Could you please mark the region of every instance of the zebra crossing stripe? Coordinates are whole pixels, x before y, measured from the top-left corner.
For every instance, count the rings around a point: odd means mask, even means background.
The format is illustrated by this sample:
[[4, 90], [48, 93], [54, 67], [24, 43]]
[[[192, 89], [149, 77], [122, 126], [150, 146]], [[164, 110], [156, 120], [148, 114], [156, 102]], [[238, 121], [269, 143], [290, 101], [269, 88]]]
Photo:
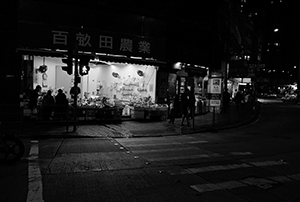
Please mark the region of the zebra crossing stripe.
[[209, 142], [205, 140], [200, 140], [198, 141], [188, 141], [183, 143], [181, 142], [165, 142], [151, 143], [145, 142], [147, 143], [133, 144], [131, 143], [127, 144], [123, 142], [122, 144], [123, 144], [127, 147], [141, 147], [156, 146], [160, 146], [175, 145], [179, 145], [196, 144], [200, 144]]
[[156, 146], [160, 146], [175, 145], [182, 145], [182, 143], [178, 142], [172, 142], [168, 143], [155, 143], [139, 144], [129, 144], [123, 143], [124, 146], [129, 147], [145, 147]]
[[294, 175], [289, 175], [288, 177], [293, 179], [298, 180], [300, 181], [300, 174], [296, 174]]
[[178, 175], [181, 173], [185, 174], [190, 173], [199, 173], [217, 171], [231, 170], [243, 168], [258, 167], [274, 166], [285, 165], [289, 163], [279, 160], [281, 161], [272, 161], [254, 162], [244, 163], [238, 164], [220, 165], [203, 167], [195, 168], [191, 168], [181, 169], [185, 171], [177, 171], [175, 172], [171, 171], [170, 174], [173, 175]]
[[291, 181], [296, 180], [300, 180], [300, 174], [294, 174], [296, 175], [280, 176], [275, 176], [263, 178], [256, 178], [252, 177], [241, 180], [236, 180], [228, 181], [217, 183], [211, 183], [203, 184], [191, 185], [190, 187], [195, 190], [201, 193], [214, 191], [221, 190], [228, 190], [232, 189], [245, 187], [250, 186], [255, 186], [262, 189], [267, 189], [271, 188], [279, 183], [282, 183]]
[[207, 184], [191, 185], [191, 189], [192, 188], [201, 193], [206, 192], [219, 190], [223, 189], [222, 187], [217, 185], [218, 184], [209, 183]]
[[251, 155], [254, 153], [248, 152], [230, 152], [231, 155], [238, 155], [236, 156], [242, 155], [240, 156], [247, 155]]
[[271, 166], [282, 165], [289, 164], [286, 162], [281, 160], [279, 161], [271, 161], [255, 162], [249, 162], [249, 164], [251, 164], [255, 166], [262, 167], [267, 166]]
[[211, 153], [213, 154], [199, 154], [195, 155], [181, 156], [162, 157], [147, 157], [146, 159], [150, 161], [161, 161], [178, 160], [190, 159], [205, 158], [210, 158], [219, 157], [223, 156], [223, 155], [215, 153]]
[[187, 169], [194, 173], [198, 173], [214, 171], [229, 170], [237, 169], [241, 168], [245, 168], [252, 167], [251, 165], [244, 163], [240, 164], [224, 165], [222, 165], [212, 166], [196, 168], [189, 168]]
[[222, 189], [231, 189], [243, 187], [246, 187], [247, 185], [237, 181], [231, 180], [233, 181], [227, 181], [219, 183], [218, 182], [218, 186], [222, 187]]
[[164, 148], [149, 150], [136, 150], [132, 152], [139, 154], [145, 153], [149, 154], [147, 153], [163, 152], [181, 151], [187, 151], [191, 150], [192, 151], [196, 151], [200, 149], [193, 147], [184, 147], [182, 148]]

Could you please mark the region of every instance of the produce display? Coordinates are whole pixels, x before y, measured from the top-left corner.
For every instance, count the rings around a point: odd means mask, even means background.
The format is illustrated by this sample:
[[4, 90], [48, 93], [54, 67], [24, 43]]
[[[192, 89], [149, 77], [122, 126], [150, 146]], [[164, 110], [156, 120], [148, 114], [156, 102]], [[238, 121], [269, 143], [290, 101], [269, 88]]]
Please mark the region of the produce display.
[[78, 107], [83, 107], [100, 108], [116, 108], [114, 100], [109, 99], [109, 98], [97, 96], [91, 96], [91, 98], [87, 99], [85, 99], [79, 100], [78, 105]]

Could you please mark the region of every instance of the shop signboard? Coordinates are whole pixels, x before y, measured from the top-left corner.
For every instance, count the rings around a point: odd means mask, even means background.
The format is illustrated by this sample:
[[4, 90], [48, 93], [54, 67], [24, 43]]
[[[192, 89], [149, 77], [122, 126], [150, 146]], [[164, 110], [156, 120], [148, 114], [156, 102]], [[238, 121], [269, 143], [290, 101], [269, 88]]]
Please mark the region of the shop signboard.
[[221, 100], [210, 100], [210, 106], [214, 106], [219, 107], [221, 104]]
[[210, 78], [209, 81], [209, 95], [208, 93], [209, 105], [211, 107], [217, 107], [217, 112], [221, 105], [221, 101], [222, 85], [222, 78], [221, 78], [215, 77], [217, 78]]
[[221, 106], [221, 94], [209, 93], [208, 96], [209, 102], [209, 106], [214, 106], [218, 107]]
[[75, 48], [75, 41], [78, 45], [78, 50], [81, 51], [92, 52], [139, 57], [146, 58], [165, 59], [165, 41], [163, 40], [137, 36], [122, 34], [124, 33], [111, 33], [97, 30], [79, 29], [60, 27], [52, 27], [22, 23], [19, 23], [18, 32], [19, 33], [18, 40], [18, 47], [23, 48], [41, 48], [66, 50]]
[[221, 94], [221, 78], [211, 78], [210, 81], [210, 93], [219, 94]]

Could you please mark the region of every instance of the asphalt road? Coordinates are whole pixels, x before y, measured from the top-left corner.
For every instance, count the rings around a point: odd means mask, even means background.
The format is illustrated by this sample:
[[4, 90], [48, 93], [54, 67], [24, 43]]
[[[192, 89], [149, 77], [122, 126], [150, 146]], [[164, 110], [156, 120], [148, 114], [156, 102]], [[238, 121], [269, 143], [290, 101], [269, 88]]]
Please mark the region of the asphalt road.
[[218, 202], [249, 201], [258, 202], [275, 201], [300, 201], [300, 105], [282, 103], [278, 100], [260, 100], [263, 104], [262, 115], [258, 121], [246, 126], [216, 133], [202, 133], [189, 135], [143, 138], [122, 138], [116, 139], [96, 138], [43, 139], [37, 140], [23, 139], [26, 146], [26, 156], [17, 164], [10, 166], [0, 166], [0, 201], [53, 201], [57, 202], [76, 201], [147, 201], [151, 202], [164, 201], [214, 201]]

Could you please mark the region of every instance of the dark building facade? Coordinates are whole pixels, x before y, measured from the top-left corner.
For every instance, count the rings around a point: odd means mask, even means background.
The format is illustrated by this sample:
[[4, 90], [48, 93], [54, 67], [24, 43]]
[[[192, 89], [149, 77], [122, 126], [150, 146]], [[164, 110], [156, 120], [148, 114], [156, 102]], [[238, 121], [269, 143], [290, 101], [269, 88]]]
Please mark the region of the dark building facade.
[[[1, 101], [1, 121], [9, 128], [18, 128], [13, 126], [22, 124], [22, 96], [26, 88], [33, 88], [31, 81], [37, 78], [30, 77], [31, 72], [27, 68], [33, 68], [32, 56], [65, 58], [68, 50], [74, 49], [75, 40], [80, 41], [78, 50], [85, 54], [95, 55], [101, 60], [127, 63], [132, 64], [151, 65], [158, 66], [156, 86], [161, 86], [165, 82], [167, 86], [170, 80], [169, 74], [179, 71], [173, 68], [175, 63], [179, 62], [185, 65], [188, 76], [192, 77], [196, 75], [203, 78], [211, 71], [224, 71], [224, 63], [228, 62], [231, 54], [240, 51], [242, 41], [238, 27], [239, 1], [232, 2], [224, 0], [208, 1], [197, 6], [177, 1], [164, 2], [160, 1], [110, 1], [102, 0], [78, 1], [16, 0], [5, 3], [1, 16], [1, 24], [5, 31], [1, 33], [3, 38], [10, 39], [5, 41], [3, 53], [4, 68], [1, 74], [1, 84], [9, 88], [1, 88], [1, 94], [5, 95]], [[161, 95], [156, 87], [158, 97], [157, 102], [165, 102], [168, 98], [168, 86]], [[65, 40], [68, 35], [68, 42]]]

